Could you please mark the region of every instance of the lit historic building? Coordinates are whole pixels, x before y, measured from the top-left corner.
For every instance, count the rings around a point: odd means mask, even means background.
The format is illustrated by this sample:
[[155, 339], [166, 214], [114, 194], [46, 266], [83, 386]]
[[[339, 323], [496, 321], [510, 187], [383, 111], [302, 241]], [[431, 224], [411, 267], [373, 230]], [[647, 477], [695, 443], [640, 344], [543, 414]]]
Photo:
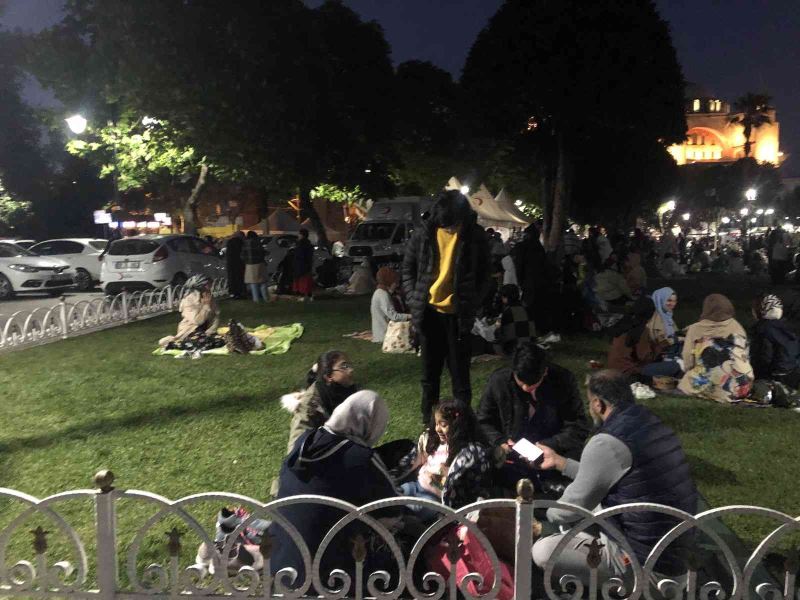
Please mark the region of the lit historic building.
[[[743, 126], [729, 122], [740, 113], [732, 112], [730, 104], [699, 86], [689, 83], [686, 88], [687, 99], [685, 108], [687, 124], [687, 137], [683, 144], [670, 146], [669, 151], [679, 165], [698, 163], [732, 162], [745, 157]], [[760, 162], [768, 162], [778, 165], [783, 159], [783, 153], [779, 151], [779, 126], [774, 108], [767, 111], [771, 122], [753, 130], [751, 137], [751, 156]]]

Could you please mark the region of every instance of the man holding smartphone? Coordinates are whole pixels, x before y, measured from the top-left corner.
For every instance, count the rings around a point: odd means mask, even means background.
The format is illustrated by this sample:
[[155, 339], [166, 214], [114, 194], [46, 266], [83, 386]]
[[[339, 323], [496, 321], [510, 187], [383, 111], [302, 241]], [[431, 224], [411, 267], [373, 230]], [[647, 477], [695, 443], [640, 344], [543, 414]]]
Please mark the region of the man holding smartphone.
[[499, 467], [497, 479], [502, 487], [513, 489], [521, 478], [528, 478], [540, 484], [537, 489], [560, 493], [564, 487], [558, 484], [564, 479], [557, 474], [541, 473], [529, 458], [533, 456], [529, 451], [515, 452], [513, 447], [524, 439], [526, 448], [530, 444], [542, 443], [564, 455], [577, 458], [589, 433], [590, 425], [574, 375], [568, 370], [548, 361], [544, 351], [533, 342], [520, 343], [513, 354], [512, 367], [497, 370], [490, 377], [483, 394], [477, 414], [480, 427], [488, 442], [494, 447], [496, 463]]

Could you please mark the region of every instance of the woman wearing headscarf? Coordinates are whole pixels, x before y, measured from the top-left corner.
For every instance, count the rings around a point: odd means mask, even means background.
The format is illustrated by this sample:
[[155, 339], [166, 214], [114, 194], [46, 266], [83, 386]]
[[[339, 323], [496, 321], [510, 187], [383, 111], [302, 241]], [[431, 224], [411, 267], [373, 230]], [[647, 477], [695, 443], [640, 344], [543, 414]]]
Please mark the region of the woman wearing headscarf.
[[769, 294], [756, 298], [753, 303], [753, 316], [757, 320], [751, 331], [751, 361], [756, 379], [767, 379], [780, 381], [794, 388], [800, 387], [800, 342], [797, 336], [783, 319], [783, 303], [777, 296]]
[[[304, 433], [281, 467], [279, 499], [300, 495], [315, 495], [331, 497], [359, 506], [397, 495], [394, 481], [373, 448], [387, 428], [389, 412], [385, 401], [376, 392], [365, 390], [352, 395], [336, 408], [323, 426]], [[345, 514], [342, 510], [321, 504], [305, 502], [283, 506], [279, 513], [294, 526], [313, 558], [326, 534]], [[342, 529], [334, 538], [321, 557], [320, 577], [325, 584], [333, 569], [341, 569], [354, 578], [353, 540], [358, 534], [368, 539], [374, 532], [362, 523], [354, 522]], [[289, 533], [276, 522], [269, 530], [273, 537], [272, 572], [289, 567], [297, 569], [297, 579], [293, 587], [299, 587], [307, 576], [301, 553]], [[371, 549], [363, 572], [372, 573], [376, 565], [370, 561], [379, 559]], [[399, 516], [404, 510], [400, 509], [370, 516], [377, 517]]]
[[660, 356], [667, 346], [665, 342], [659, 343], [652, 340], [647, 327], [648, 323], [654, 313], [653, 301], [646, 297], [641, 297], [635, 301], [631, 312], [612, 328], [611, 332], [614, 337], [608, 353], [607, 362], [609, 368], [619, 370], [628, 375], [637, 375], [649, 378], [656, 376], [676, 376], [680, 371], [680, 365], [675, 361], [660, 361]]
[[647, 327], [649, 334], [653, 341], [662, 344], [666, 342], [670, 345], [677, 344], [677, 332], [678, 328], [674, 321], [673, 314], [678, 301], [677, 295], [673, 289], [669, 287], [664, 287], [653, 292], [652, 299], [655, 309], [653, 316], [647, 323]]
[[383, 343], [389, 321], [408, 321], [412, 318], [410, 314], [398, 312], [395, 308], [392, 297], [398, 288], [399, 282], [399, 274], [391, 268], [383, 266], [379, 269], [376, 276], [377, 286], [373, 294], [370, 307], [372, 323], [372, 342], [377, 343]]
[[728, 298], [720, 294], [711, 294], [705, 298], [700, 320], [690, 326], [687, 330], [682, 356], [685, 373], [678, 387], [683, 392], [687, 394], [712, 399], [719, 402], [738, 402], [749, 395], [754, 377], [749, 358], [749, 345], [747, 335], [743, 328], [735, 318], [735, 309]]

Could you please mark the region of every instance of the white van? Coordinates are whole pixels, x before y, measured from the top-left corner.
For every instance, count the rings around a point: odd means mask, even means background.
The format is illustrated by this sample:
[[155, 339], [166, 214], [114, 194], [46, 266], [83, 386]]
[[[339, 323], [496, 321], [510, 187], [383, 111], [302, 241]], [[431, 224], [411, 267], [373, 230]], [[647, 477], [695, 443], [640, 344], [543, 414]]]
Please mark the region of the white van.
[[426, 196], [411, 196], [389, 199], [379, 199], [370, 208], [363, 222], [359, 224], [345, 245], [345, 254], [352, 258], [354, 263], [360, 263], [366, 258], [371, 258], [380, 263], [399, 263], [402, 259], [406, 243], [410, 238], [416, 228], [421, 224], [424, 214], [429, 211], [433, 203], [433, 198]]

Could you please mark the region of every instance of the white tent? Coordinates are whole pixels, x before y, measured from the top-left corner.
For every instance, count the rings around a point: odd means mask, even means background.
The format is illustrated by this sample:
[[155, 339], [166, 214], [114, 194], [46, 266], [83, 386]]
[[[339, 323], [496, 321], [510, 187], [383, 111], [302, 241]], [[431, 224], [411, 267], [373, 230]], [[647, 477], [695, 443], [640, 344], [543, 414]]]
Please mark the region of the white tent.
[[[485, 227], [491, 227], [497, 230], [505, 230], [505, 238], [509, 235], [513, 229], [527, 226], [531, 221], [515, 207], [507, 193], [503, 189], [496, 199], [482, 183], [477, 190], [469, 196], [470, 204], [477, 214], [479, 224]], [[450, 190], [459, 190], [462, 186], [461, 182], [455, 177], [451, 177], [445, 189]]]

